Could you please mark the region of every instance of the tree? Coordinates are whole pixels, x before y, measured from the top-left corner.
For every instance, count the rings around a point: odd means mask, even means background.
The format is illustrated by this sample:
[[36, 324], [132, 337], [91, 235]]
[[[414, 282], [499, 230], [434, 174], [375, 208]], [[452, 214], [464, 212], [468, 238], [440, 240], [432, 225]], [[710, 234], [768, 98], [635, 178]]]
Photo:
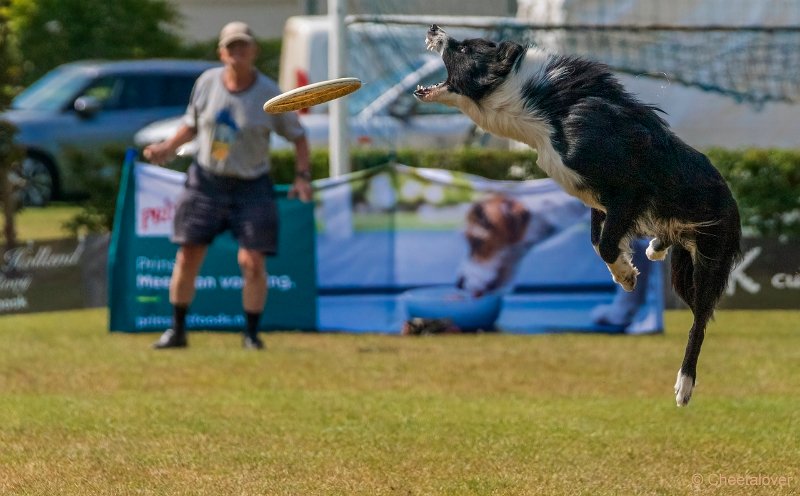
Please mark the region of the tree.
[[[14, 136], [16, 129], [10, 123], [0, 120], [0, 205], [2, 205], [2, 217], [4, 221], [3, 236], [6, 246], [10, 247], [16, 245], [16, 232], [14, 220], [14, 214], [16, 210], [15, 199], [9, 179], [8, 173], [17, 161], [21, 159], [21, 150], [14, 143]], [[14, 67], [9, 46], [10, 34], [8, 27], [9, 0], [0, 0], [0, 111], [6, 108], [10, 101]]]
[[15, 36], [17, 55], [22, 62], [21, 84], [28, 84], [59, 64], [80, 59], [120, 59], [158, 57], [166, 57], [178, 52], [181, 46], [181, 41], [177, 31], [180, 25], [180, 16], [176, 8], [166, 0], [10, 0], [9, 17], [12, 32]]

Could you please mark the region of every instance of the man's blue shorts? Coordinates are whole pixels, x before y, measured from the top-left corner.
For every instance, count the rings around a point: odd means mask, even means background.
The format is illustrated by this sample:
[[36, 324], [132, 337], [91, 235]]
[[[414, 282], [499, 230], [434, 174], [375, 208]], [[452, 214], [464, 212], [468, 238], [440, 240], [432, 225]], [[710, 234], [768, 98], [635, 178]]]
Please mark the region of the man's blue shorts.
[[273, 185], [268, 173], [253, 179], [242, 179], [219, 175], [206, 171], [196, 164], [192, 164], [188, 170], [185, 188], [178, 201], [174, 221], [173, 242], [182, 245], [209, 245], [215, 237], [225, 231], [230, 230], [240, 247], [256, 250], [268, 255], [277, 254], [278, 232], [278, 214]]

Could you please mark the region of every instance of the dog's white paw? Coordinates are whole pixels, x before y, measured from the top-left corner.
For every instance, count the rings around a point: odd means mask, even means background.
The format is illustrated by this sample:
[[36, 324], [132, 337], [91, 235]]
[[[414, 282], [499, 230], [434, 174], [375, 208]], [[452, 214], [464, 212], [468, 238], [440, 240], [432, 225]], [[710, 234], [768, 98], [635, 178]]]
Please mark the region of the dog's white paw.
[[676, 383], [674, 388], [676, 396], [676, 402], [678, 407], [686, 406], [690, 401], [695, 384], [695, 381], [689, 376], [682, 373], [679, 369]]
[[650, 242], [646, 250], [646, 255], [649, 260], [654, 261], [663, 261], [666, 257], [668, 250], [669, 249], [665, 249], [660, 251], [656, 250], [654, 246], [657, 241], [657, 238], [653, 238]]

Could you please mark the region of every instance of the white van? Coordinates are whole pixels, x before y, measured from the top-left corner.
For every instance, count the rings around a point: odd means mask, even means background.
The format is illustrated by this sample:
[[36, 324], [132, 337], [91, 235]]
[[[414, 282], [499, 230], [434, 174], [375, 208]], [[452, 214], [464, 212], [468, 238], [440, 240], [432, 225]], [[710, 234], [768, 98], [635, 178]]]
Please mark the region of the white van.
[[327, 61], [328, 57], [328, 34], [330, 30], [330, 24], [328, 16], [294, 16], [287, 19], [284, 27], [280, 61], [280, 67], [278, 84], [283, 92], [311, 83], [328, 79]]

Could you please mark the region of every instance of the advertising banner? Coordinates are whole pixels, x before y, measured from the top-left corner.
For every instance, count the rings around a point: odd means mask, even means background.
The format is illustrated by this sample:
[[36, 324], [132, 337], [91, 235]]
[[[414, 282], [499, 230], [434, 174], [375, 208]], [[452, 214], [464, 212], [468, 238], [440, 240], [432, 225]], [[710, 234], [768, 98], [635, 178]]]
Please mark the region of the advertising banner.
[[553, 180], [515, 181], [492, 181], [475, 176], [436, 169], [420, 169], [393, 164], [337, 178], [317, 181], [317, 238], [319, 330], [344, 330], [354, 332], [401, 332], [411, 319], [447, 319], [463, 330], [481, 329], [523, 333], [570, 331], [646, 333], [663, 329], [663, 276], [659, 266], [643, 257], [646, 244], [638, 243], [635, 263], [642, 273], [636, 292], [619, 292], [606, 267], [590, 245], [589, 208], [562, 191]]
[[742, 259], [732, 272], [726, 290], [720, 302], [720, 308], [757, 309], [800, 309], [800, 251], [796, 242], [783, 242], [774, 238], [744, 238], [742, 244]]
[[[491, 181], [479, 177], [436, 169], [418, 169], [392, 164], [333, 179], [316, 181], [313, 204], [280, 198], [280, 255], [268, 259], [270, 294], [261, 324], [263, 328], [356, 332], [406, 333], [417, 324], [439, 326], [452, 331], [497, 331], [517, 333], [559, 332], [564, 331], [649, 333], [663, 330], [663, 272], [643, 256], [646, 243], [638, 245], [635, 263], [641, 272], [637, 289], [629, 294], [619, 290], [589, 242], [589, 210], [550, 180], [522, 181]], [[176, 201], [184, 180], [184, 174], [129, 160], [121, 189], [109, 256], [110, 329], [118, 331], [160, 331], [172, 325], [168, 290], [176, 249], [169, 241]], [[213, 243], [196, 283], [197, 295], [190, 309], [188, 324], [191, 329], [240, 329], [244, 325], [241, 309], [241, 283], [234, 240], [227, 234]]]
[[[172, 312], [168, 297], [169, 283], [177, 248], [169, 239], [172, 229], [176, 200], [182, 189], [185, 177], [182, 173], [142, 163], [135, 163], [129, 158], [124, 169], [109, 256], [109, 286], [110, 330], [131, 332], [160, 331], [170, 327]], [[269, 297], [261, 322], [261, 329], [314, 329], [316, 325], [316, 279], [314, 257], [314, 226], [312, 205], [287, 198], [279, 192], [280, 232], [278, 255], [267, 259]], [[214, 241], [209, 249], [196, 284], [196, 296], [186, 322], [189, 329], [221, 330], [241, 330], [245, 324], [241, 300], [242, 277], [237, 262], [237, 244], [228, 233]]]
[[0, 315], [66, 310], [101, 306], [105, 306], [105, 267], [97, 261], [105, 261], [105, 250], [108, 246], [106, 237], [94, 235], [86, 237], [31, 241], [10, 248], [0, 249]]

